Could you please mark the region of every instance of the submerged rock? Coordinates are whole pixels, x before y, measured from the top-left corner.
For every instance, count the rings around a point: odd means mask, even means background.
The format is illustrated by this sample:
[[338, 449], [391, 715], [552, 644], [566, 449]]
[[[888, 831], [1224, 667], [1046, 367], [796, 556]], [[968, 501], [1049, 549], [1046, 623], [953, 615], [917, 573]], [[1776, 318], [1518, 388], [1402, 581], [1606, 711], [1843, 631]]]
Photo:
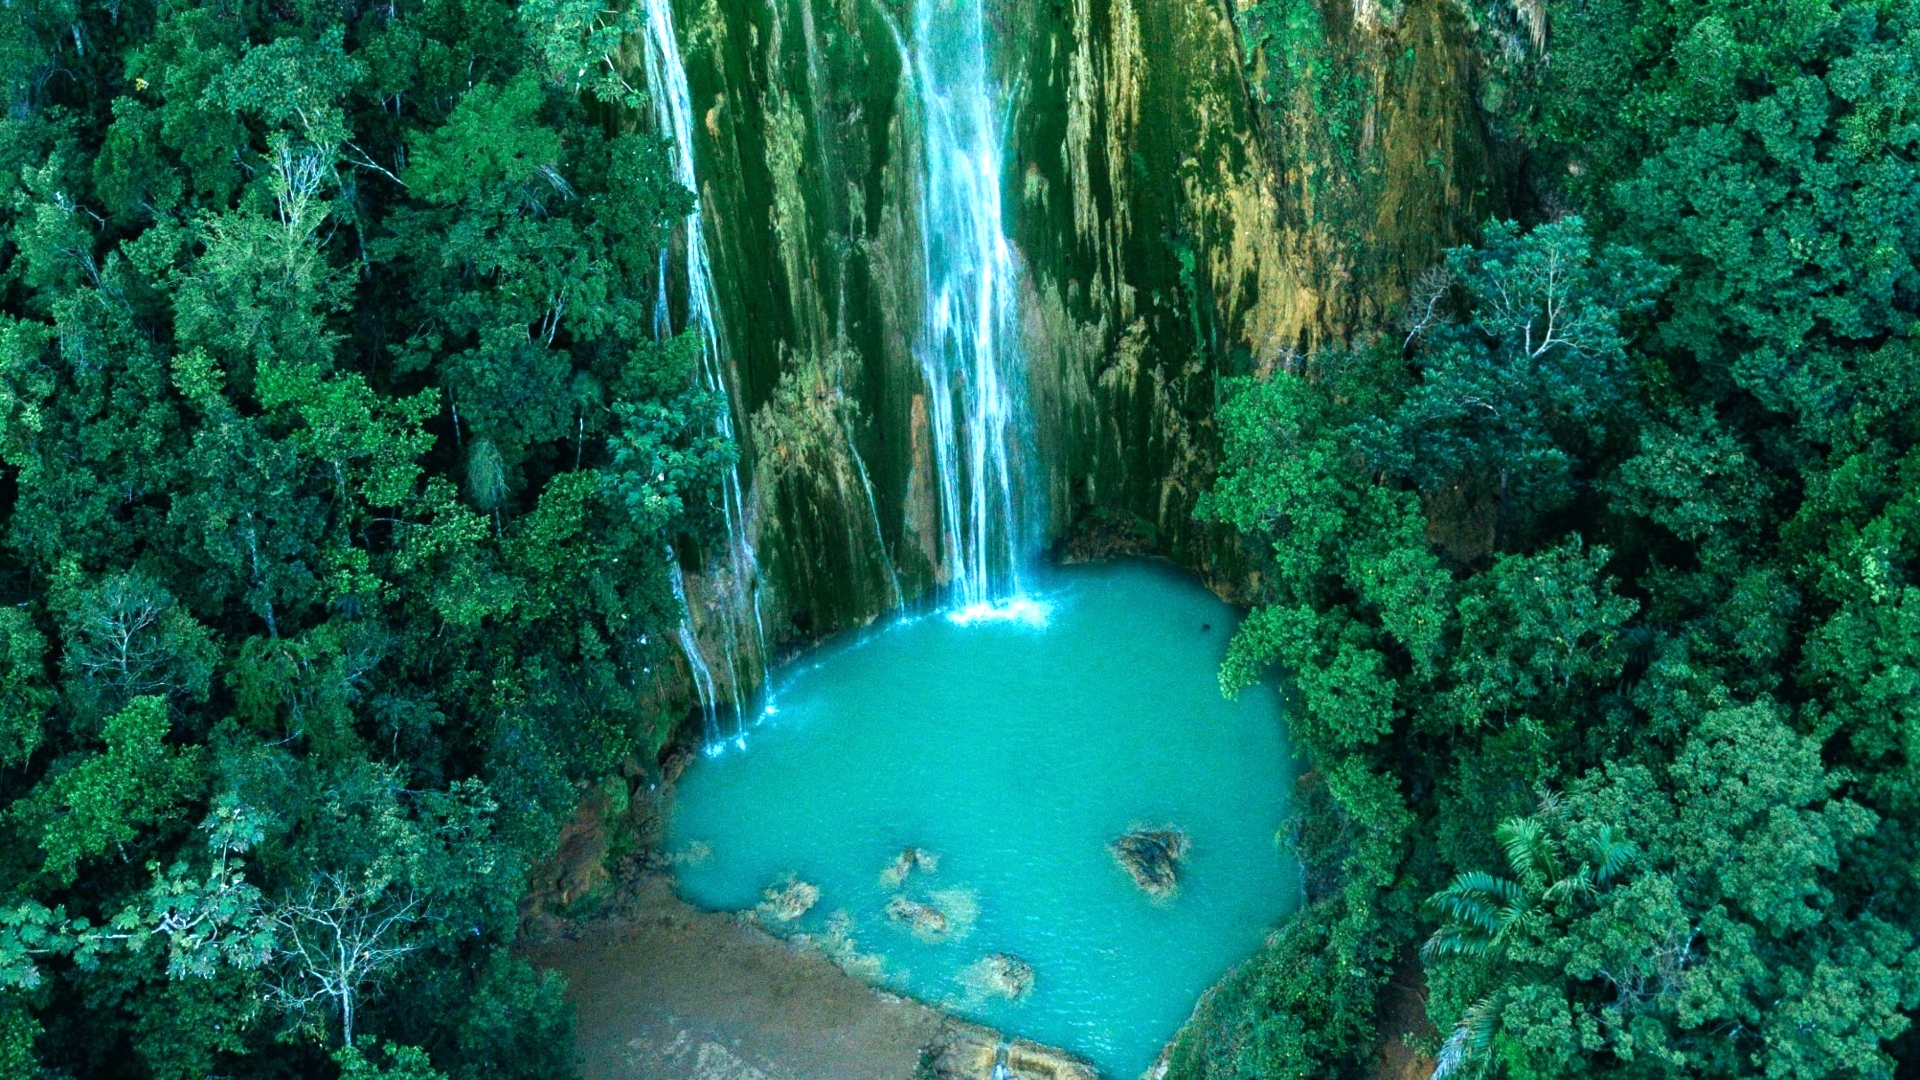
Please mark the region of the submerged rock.
[[939, 855], [921, 848], [909, 846], [903, 849], [895, 859], [880, 875], [881, 886], [890, 889], [899, 888], [915, 869], [931, 873], [937, 870]]
[[1013, 954], [997, 953], [983, 958], [966, 968], [961, 975], [963, 983], [979, 993], [1014, 1000], [1022, 999], [1031, 991], [1035, 977], [1033, 967]]
[[945, 913], [933, 905], [914, 901], [904, 897], [895, 897], [887, 903], [886, 912], [889, 918], [904, 924], [918, 936], [929, 939], [945, 938], [950, 933], [950, 923]]
[[853, 934], [854, 920], [846, 910], [838, 910], [827, 917], [825, 933], [816, 936], [803, 934], [792, 939], [801, 946], [815, 949], [849, 974], [869, 983], [881, 983], [887, 975], [884, 958], [880, 954], [862, 952]]
[[763, 890], [764, 901], [754, 909], [763, 919], [780, 923], [791, 922], [803, 915], [816, 904], [820, 896], [820, 890], [817, 886], [794, 877], [789, 877], [781, 884]]
[[713, 854], [711, 846], [704, 841], [692, 840], [680, 849], [669, 854], [666, 858], [669, 865], [677, 865], [695, 866], [702, 865], [709, 861]]
[[1177, 889], [1179, 865], [1189, 851], [1189, 841], [1182, 830], [1169, 826], [1157, 829], [1132, 829], [1109, 843], [1109, 850], [1141, 889], [1156, 897], [1170, 896]]
[[979, 914], [979, 907], [976, 894], [968, 888], [951, 888], [929, 892], [925, 902], [914, 900], [902, 895], [896, 896], [889, 901], [885, 910], [890, 919], [910, 930], [918, 939], [930, 943], [962, 939], [969, 933]]

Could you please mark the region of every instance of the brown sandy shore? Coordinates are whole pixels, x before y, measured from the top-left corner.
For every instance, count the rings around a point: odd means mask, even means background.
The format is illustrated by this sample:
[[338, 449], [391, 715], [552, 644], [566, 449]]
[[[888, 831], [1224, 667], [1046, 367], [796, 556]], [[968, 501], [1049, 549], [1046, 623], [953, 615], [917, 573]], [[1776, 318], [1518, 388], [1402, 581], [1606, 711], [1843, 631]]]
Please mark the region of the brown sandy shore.
[[996, 1061], [1010, 1080], [1094, 1080], [1094, 1070], [1062, 1053], [961, 1021], [913, 1000], [873, 989], [814, 951], [796, 948], [728, 914], [701, 912], [677, 898], [668, 877], [655, 876], [638, 883], [621, 919], [583, 927], [571, 936], [525, 947], [529, 960], [565, 974], [576, 1013], [577, 1060], [585, 1080], [974, 1080], [994, 1080]]

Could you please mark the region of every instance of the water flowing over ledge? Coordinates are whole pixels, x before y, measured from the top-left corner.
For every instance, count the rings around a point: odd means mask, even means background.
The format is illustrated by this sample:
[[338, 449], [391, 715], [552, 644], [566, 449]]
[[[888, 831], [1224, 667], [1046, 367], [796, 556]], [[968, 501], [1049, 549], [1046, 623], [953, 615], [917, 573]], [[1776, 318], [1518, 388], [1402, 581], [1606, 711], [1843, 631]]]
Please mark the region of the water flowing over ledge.
[[[672, 320], [703, 335], [702, 381], [727, 403], [714, 423], [732, 434], [741, 458], [724, 494], [728, 550], [682, 551], [692, 654], [677, 678], [698, 692], [710, 742], [737, 739], [768, 655], [900, 610], [956, 609], [977, 623], [991, 607], [1026, 595], [1044, 550], [1092, 534], [1109, 550], [1163, 553], [1231, 593], [1247, 567], [1230, 534], [1192, 513], [1219, 451], [1212, 416], [1221, 377], [1270, 371], [1400, 296], [1403, 272], [1460, 235], [1481, 176], [1475, 130], [1422, 93], [1459, 83], [1460, 28], [1437, 6], [1409, 6], [1412, 65], [1357, 67], [1377, 106], [1352, 167], [1393, 186], [1394, 200], [1332, 202], [1320, 179], [1338, 172], [1332, 159], [1278, 162], [1250, 116], [1235, 27], [1212, 0], [646, 0], [652, 126], [674, 143], [678, 176], [701, 200], [670, 263]], [[1390, 234], [1391, 265], [1369, 257], [1375, 232]]]
[[[670, 553], [674, 594], [685, 613], [677, 637], [687, 660], [710, 747], [723, 742], [721, 707], [730, 703], [734, 729], [730, 737], [743, 746], [747, 714], [745, 702], [763, 676], [770, 658], [760, 600], [760, 576], [753, 543], [746, 530], [747, 507], [738, 468], [729, 468], [722, 480], [721, 507], [725, 531], [725, 550], [708, 559], [709, 603], [702, 605], [691, 603], [677, 553]], [[645, 68], [655, 129], [668, 139], [675, 181], [691, 192], [699, 192], [693, 145], [693, 108], [670, 0], [645, 0]], [[716, 431], [731, 442], [737, 439], [729, 377], [703, 217], [697, 201], [683, 221], [685, 323], [700, 339], [700, 381], [716, 402], [713, 420]], [[663, 338], [673, 333], [670, 247], [661, 248], [654, 311], [655, 335]], [[724, 685], [716, 681], [708, 656], [716, 647], [725, 673]]]
[[1017, 334], [1015, 262], [1002, 217], [1006, 98], [991, 76], [982, 0], [930, 0], [916, 5], [908, 64], [921, 141], [920, 228], [924, 277], [922, 325], [914, 347], [928, 390], [949, 602], [967, 611], [980, 611], [1021, 594], [1021, 566], [1035, 540], [1025, 462], [1034, 436], [1022, 392], [1025, 380]]

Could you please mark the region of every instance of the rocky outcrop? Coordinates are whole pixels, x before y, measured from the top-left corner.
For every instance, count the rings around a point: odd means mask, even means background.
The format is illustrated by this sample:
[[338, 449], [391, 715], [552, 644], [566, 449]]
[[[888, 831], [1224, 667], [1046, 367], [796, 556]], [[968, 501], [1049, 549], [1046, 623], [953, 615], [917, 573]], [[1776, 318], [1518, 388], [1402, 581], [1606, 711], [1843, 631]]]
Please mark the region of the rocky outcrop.
[[939, 1039], [923, 1051], [920, 1076], [930, 1076], [934, 1080], [1099, 1080], [1099, 1074], [1091, 1065], [1058, 1049], [1021, 1039], [1006, 1041], [996, 1032], [982, 1026], [951, 1020], [942, 1030]]
[[1026, 1040], [1016, 1039], [1007, 1048], [1004, 1063], [1008, 1080], [1098, 1080], [1098, 1073], [1091, 1065], [1060, 1050]]
[[789, 877], [779, 884], [763, 891], [763, 900], [755, 909], [756, 915], [763, 921], [774, 924], [783, 924], [793, 922], [810, 910], [819, 900], [820, 890], [817, 886], [794, 877]]
[[922, 1054], [922, 1067], [916, 1077], [929, 1077], [933, 1080], [969, 1080], [974, 1077], [994, 1078], [1000, 1040], [996, 1032], [972, 1024], [956, 1023], [942, 1031], [940, 1040], [930, 1045]]
[[938, 854], [916, 847], [909, 846], [905, 848], [881, 874], [880, 879], [883, 888], [892, 889], [900, 888], [915, 870], [931, 873], [938, 869], [939, 858]]
[[1109, 850], [1141, 889], [1156, 897], [1170, 897], [1177, 889], [1179, 868], [1190, 847], [1185, 832], [1171, 827], [1154, 829], [1132, 829], [1109, 843]]
[[964, 985], [981, 995], [1016, 1000], [1024, 999], [1033, 988], [1035, 977], [1034, 968], [1013, 954], [995, 953], [975, 962], [962, 971], [960, 978]]
[[638, 877], [665, 864], [671, 858], [658, 852], [662, 827], [658, 785], [640, 761], [629, 758], [618, 775], [608, 777], [599, 785], [583, 790], [574, 811], [558, 832], [551, 854], [531, 869], [520, 909], [524, 929], [533, 934], [545, 933], [566, 920], [594, 915], [609, 906], [618, 907], [624, 893]]
[[896, 896], [886, 905], [886, 913], [889, 918], [910, 928], [916, 936], [937, 940], [945, 937], [950, 932], [950, 923], [945, 913], [932, 905]]

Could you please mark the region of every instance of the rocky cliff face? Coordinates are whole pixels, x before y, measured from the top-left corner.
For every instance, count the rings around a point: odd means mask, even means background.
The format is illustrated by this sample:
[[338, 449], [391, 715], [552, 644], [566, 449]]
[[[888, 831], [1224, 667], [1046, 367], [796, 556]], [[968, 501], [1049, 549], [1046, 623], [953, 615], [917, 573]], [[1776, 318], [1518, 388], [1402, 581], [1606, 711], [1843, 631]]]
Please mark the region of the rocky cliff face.
[[[1464, 16], [1447, 1], [1296, 3], [1272, 30], [1274, 2], [1244, 13], [1212, 0], [987, 0], [991, 59], [1007, 112], [1002, 206], [1017, 260], [1021, 387], [1031, 428], [1022, 443], [1040, 541], [1054, 543], [1090, 523], [1194, 567], [1229, 592], [1243, 569], [1227, 538], [1191, 516], [1214, 466], [1213, 412], [1222, 377], [1284, 369], [1298, 350], [1376, 327], [1423, 268], [1490, 210], [1488, 158], [1475, 104], [1478, 65]], [[810, 637], [932, 593], [946, 579], [926, 389], [914, 352], [925, 288], [918, 206], [924, 166], [903, 33], [915, 0], [681, 0], [677, 17], [696, 116], [694, 146], [747, 486], [747, 532], [759, 555], [767, 633], [785, 640]]]

